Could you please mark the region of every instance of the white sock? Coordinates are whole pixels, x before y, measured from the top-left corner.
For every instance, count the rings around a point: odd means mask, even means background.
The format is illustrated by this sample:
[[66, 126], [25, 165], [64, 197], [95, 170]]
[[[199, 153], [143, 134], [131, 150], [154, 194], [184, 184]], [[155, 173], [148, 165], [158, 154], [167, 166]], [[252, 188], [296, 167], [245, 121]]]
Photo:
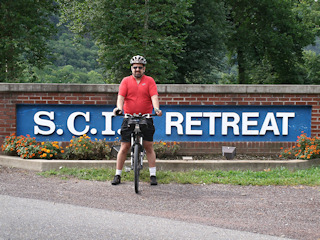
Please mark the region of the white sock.
[[121, 176], [122, 172], [122, 170], [120, 170], [116, 169], [116, 175], [117, 175]]
[[150, 176], [156, 176], [156, 167], [151, 167], [153, 168], [149, 168]]

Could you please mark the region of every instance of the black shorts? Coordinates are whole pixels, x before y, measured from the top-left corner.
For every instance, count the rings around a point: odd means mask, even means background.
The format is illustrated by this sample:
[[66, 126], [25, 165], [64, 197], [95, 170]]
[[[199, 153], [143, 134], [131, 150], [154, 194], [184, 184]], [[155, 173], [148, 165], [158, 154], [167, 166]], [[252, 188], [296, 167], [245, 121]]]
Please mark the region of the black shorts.
[[[155, 128], [153, 123], [153, 119], [152, 118], [148, 118], [147, 121], [147, 125], [144, 125], [140, 126], [140, 129], [143, 135], [143, 139], [146, 141], [154, 142], [153, 141], [153, 136], [155, 132]], [[121, 127], [121, 142], [131, 142], [131, 133], [132, 133], [134, 129], [134, 125], [128, 126], [128, 119], [124, 119], [122, 124]]]

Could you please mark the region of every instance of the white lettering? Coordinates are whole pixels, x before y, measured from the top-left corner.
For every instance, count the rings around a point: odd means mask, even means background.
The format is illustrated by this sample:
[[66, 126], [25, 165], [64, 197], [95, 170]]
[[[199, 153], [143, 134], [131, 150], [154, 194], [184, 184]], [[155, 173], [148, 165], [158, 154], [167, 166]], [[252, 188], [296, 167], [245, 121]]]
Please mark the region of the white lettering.
[[102, 131], [102, 135], [115, 135], [115, 131], [112, 130], [112, 122], [113, 112], [102, 112], [102, 116], [106, 117], [105, 118], [105, 129], [106, 130]]
[[282, 123], [282, 135], [288, 135], [288, 121], [289, 117], [295, 117], [295, 113], [293, 112], [279, 112], [275, 115], [278, 116], [276, 117], [283, 118]]
[[74, 125], [75, 119], [75, 118], [79, 116], [83, 116], [85, 118], [86, 122], [89, 122], [90, 120], [90, 112], [82, 113], [84, 112], [73, 112], [68, 118], [67, 122], [67, 126], [69, 130], [73, 135], [80, 136], [85, 134], [89, 131], [89, 127], [90, 126], [86, 125], [84, 130], [80, 132], [76, 130]]
[[[233, 135], [239, 135], [239, 128], [238, 124], [240, 120], [240, 118], [238, 114], [233, 112], [225, 112], [227, 113], [222, 113], [222, 135], [227, 135], [228, 133], [228, 127], [232, 127], [233, 129]], [[233, 118], [233, 121], [228, 121], [229, 118]]]
[[[50, 135], [54, 132], [56, 128], [55, 124], [51, 120], [54, 120], [54, 112], [40, 111], [34, 115], [34, 120], [35, 124], [46, 127], [50, 128], [49, 129], [48, 131], [41, 130], [38, 126], [34, 126], [34, 133], [35, 135], [39, 134], [44, 135]], [[49, 117], [50, 120], [40, 118], [42, 115]]]
[[[183, 135], [183, 130], [182, 123], [184, 119], [182, 114], [178, 112], [167, 112], [166, 115], [166, 133], [167, 135], [171, 135], [171, 128], [176, 126], [178, 135]], [[177, 121], [173, 121], [172, 118], [177, 118]]]
[[220, 117], [222, 116], [221, 112], [204, 112], [203, 115], [203, 117], [209, 117], [209, 134], [211, 135], [215, 135], [215, 118]]
[[192, 120], [193, 117], [202, 117], [202, 113], [200, 112], [187, 112], [186, 115], [186, 134], [189, 135], [202, 135], [202, 130], [192, 130], [192, 126], [201, 126], [201, 121], [197, 120]]
[[[270, 113], [267, 113], [266, 117], [263, 123], [262, 127], [260, 131], [260, 135], [265, 135], [266, 133], [266, 131], [273, 131], [274, 133], [274, 135], [280, 135], [280, 134], [276, 121], [275, 117], [273, 112], [268, 112]], [[270, 122], [271, 124], [269, 127]]]
[[[268, 112], [264, 119], [260, 117], [260, 113], [258, 112], [242, 112], [241, 115], [235, 112], [188, 112], [184, 113], [176, 112], [166, 112], [165, 125], [165, 135], [172, 135], [172, 129], [175, 128], [178, 135], [195, 135], [202, 136], [207, 130], [206, 124], [202, 124], [202, 120], [208, 121], [208, 134], [213, 137], [217, 132], [216, 126], [221, 126], [221, 135], [224, 136], [231, 134], [235, 135], [252, 136], [265, 135], [269, 130], [276, 136], [281, 134], [285, 136], [289, 134], [289, 120], [296, 116], [295, 112]], [[34, 118], [34, 135], [51, 135], [56, 131], [58, 135], [64, 134], [64, 129], [58, 129], [54, 122], [55, 113], [52, 111], [40, 111], [35, 113]], [[90, 123], [90, 112], [73, 112], [67, 119], [67, 127], [71, 134], [78, 136], [89, 133], [89, 131], [94, 135], [97, 134], [97, 129], [93, 127], [90, 131], [90, 126], [85, 124], [81, 124], [76, 128], [75, 123], [77, 117], [84, 117], [86, 123]], [[102, 112], [101, 114], [104, 118], [105, 129], [100, 134], [112, 136], [117, 133], [112, 129], [113, 117], [113, 112]], [[241, 133], [240, 130], [240, 120], [241, 122]], [[209, 118], [208, 120], [202, 118]], [[281, 124], [278, 124], [281, 120]]]
[[249, 118], [252, 117], [259, 117], [259, 112], [243, 112], [242, 115], [242, 135], [259, 135], [259, 130], [248, 130], [248, 127], [251, 126], [256, 126], [258, 125], [258, 121], [249, 121]]

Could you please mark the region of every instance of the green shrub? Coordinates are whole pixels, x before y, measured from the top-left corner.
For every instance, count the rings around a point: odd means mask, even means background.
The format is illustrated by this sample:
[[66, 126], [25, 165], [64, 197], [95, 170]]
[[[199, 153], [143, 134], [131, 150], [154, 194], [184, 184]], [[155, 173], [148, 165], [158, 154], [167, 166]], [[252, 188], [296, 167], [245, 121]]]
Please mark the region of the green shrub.
[[9, 136], [6, 137], [4, 141], [2, 146], [2, 150], [5, 154], [12, 155], [18, 156], [17, 155], [17, 142], [24, 136], [16, 136], [14, 133]]
[[61, 159], [64, 152], [63, 148], [58, 145], [58, 142], [42, 142], [40, 146], [40, 148], [39, 157], [42, 159]]
[[279, 156], [280, 158], [293, 159], [309, 159], [320, 158], [320, 139], [319, 137], [315, 137], [311, 138], [312, 137], [307, 137], [305, 133], [301, 132], [303, 133], [299, 136], [298, 135], [297, 144], [290, 148], [286, 149], [281, 148], [281, 152]]
[[101, 140], [99, 140], [95, 139], [97, 140], [93, 142], [93, 159], [111, 159], [111, 147], [110, 143], [108, 143], [105, 139]]
[[173, 157], [177, 155], [177, 153], [180, 149], [181, 148], [178, 142], [170, 142], [158, 141], [153, 143], [154, 150], [156, 154], [157, 158], [164, 158]]
[[93, 147], [94, 146], [93, 143], [87, 135], [85, 133], [85, 135], [78, 137], [74, 137], [70, 140], [70, 144], [66, 147], [66, 150], [64, 156], [65, 159], [90, 159], [92, 158], [94, 154]]
[[39, 143], [36, 142], [35, 138], [31, 138], [30, 135], [27, 135], [27, 137], [21, 136], [20, 137], [18, 141], [16, 143], [16, 151], [18, 155], [22, 158], [27, 159], [34, 159], [39, 157], [40, 150]]

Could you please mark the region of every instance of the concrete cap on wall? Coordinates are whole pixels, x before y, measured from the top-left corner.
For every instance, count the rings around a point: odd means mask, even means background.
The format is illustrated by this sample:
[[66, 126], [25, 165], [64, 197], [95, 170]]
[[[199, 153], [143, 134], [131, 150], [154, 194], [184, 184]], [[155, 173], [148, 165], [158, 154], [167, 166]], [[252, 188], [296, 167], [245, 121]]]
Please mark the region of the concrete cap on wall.
[[[243, 94], [254, 93], [289, 94], [320, 94], [320, 85], [248, 85], [232, 84], [228, 85], [206, 84], [158, 84], [158, 93], [226, 93]], [[0, 92], [71, 92], [88, 93], [92, 92], [99, 93], [117, 93], [118, 91], [119, 84], [66, 84], [44, 83], [0, 83]]]

